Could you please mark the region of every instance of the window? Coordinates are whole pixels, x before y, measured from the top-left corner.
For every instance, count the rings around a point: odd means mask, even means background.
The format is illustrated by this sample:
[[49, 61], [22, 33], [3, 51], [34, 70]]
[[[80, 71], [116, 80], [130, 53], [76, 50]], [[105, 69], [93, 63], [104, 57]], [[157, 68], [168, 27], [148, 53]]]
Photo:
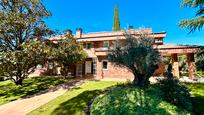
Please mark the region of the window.
[[104, 41], [103, 43], [103, 47], [104, 47], [108, 48], [109, 46], [109, 41]]
[[88, 42], [86, 44], [86, 49], [90, 49], [91, 48], [91, 44], [92, 43]]
[[108, 70], [108, 61], [104, 60], [103, 62], [102, 60], [102, 69], [104, 70]]

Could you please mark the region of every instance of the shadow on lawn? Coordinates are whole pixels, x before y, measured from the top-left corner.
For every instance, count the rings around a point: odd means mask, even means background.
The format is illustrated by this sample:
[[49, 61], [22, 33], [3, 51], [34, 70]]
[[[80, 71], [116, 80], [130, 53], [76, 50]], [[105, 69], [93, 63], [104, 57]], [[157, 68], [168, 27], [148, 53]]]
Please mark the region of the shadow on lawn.
[[87, 103], [91, 101], [95, 96], [99, 95], [102, 91], [100, 90], [93, 90], [91, 91], [87, 91], [83, 92], [77, 96], [73, 98], [72, 99], [65, 102], [59, 105], [59, 107], [55, 109], [52, 113], [53, 114], [60, 115], [64, 114], [69, 115], [84, 114], [85, 112], [86, 107], [87, 109]]
[[34, 78], [28, 79], [23, 81], [23, 86], [16, 86], [14, 83], [10, 82], [7, 84], [0, 86], [0, 97], [1, 101], [0, 104], [11, 101], [15, 100], [22, 97], [27, 98], [27, 96], [29, 96], [35, 94], [39, 92], [47, 89], [53, 86], [55, 86], [59, 84], [61, 84], [65, 82], [66, 81], [58, 78], [46, 77], [37, 77], [39, 78]]
[[113, 90], [108, 93], [108, 95], [104, 95], [105, 99], [104, 97], [102, 100], [100, 99], [94, 104], [100, 104], [96, 107], [91, 109], [95, 109], [91, 112], [96, 115], [105, 114], [109, 115], [107, 114], [129, 115], [142, 114], [140, 115], [151, 114], [157, 114], [170, 115], [170, 113], [165, 109], [161, 107], [159, 107], [159, 103], [160, 104], [162, 100], [161, 100], [156, 97], [152, 96], [152, 94], [150, 93], [154, 93], [156, 92], [149, 92], [148, 93], [143, 89], [139, 89], [135, 91], [134, 89], [128, 88], [119, 88]]
[[198, 95], [199, 94], [195, 95], [194, 96], [193, 98], [194, 102], [194, 112], [199, 115], [199, 114], [204, 115], [204, 96]]

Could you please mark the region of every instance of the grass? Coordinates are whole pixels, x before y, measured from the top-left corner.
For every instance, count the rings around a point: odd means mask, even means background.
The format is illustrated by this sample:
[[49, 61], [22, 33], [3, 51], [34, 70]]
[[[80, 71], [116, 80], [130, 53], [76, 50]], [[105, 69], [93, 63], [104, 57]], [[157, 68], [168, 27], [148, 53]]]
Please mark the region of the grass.
[[23, 81], [23, 86], [16, 86], [13, 82], [9, 80], [5, 81], [1, 81], [0, 84], [0, 105], [13, 101], [26, 96], [32, 95], [41, 91], [57, 85], [65, 82], [67, 81], [62, 79], [51, 77], [40, 77], [36, 78], [30, 78]]
[[[140, 89], [136, 87], [130, 86], [117, 86], [112, 88], [112, 90], [96, 98], [91, 109], [91, 113], [96, 115], [103, 114], [117, 114], [115, 113], [124, 114], [154, 114], [172, 115], [177, 114], [191, 114], [185, 110], [171, 104], [165, 101], [163, 101], [159, 94], [161, 93], [158, 88], [153, 86], [147, 89]], [[28, 115], [59, 115], [63, 114], [74, 115], [84, 115], [88, 103], [105, 89], [109, 87], [114, 86], [118, 84], [117, 82], [105, 81], [87, 81], [87, 82], [69, 91], [44, 105], [33, 111]], [[203, 84], [186, 84], [192, 90], [192, 94], [194, 94], [198, 102], [196, 106], [198, 106], [198, 111], [202, 111], [204, 106], [203, 105], [203, 99], [204, 95], [203, 88], [204, 88]]]
[[107, 93], [104, 94], [96, 98], [93, 103], [91, 110], [91, 114], [94, 115], [113, 115], [111, 114], [118, 115], [123, 115], [121, 114], [130, 115], [141, 115], [145, 114], [150, 115], [154, 114], [159, 115], [174, 115], [181, 114], [183, 115], [190, 114], [189, 112], [183, 109], [178, 108], [178, 107], [166, 102], [167, 101], [163, 101], [159, 94], [161, 94], [160, 93], [159, 89], [154, 86], [145, 89], [132, 86], [119, 86], [115, 87]]
[[190, 83], [185, 85], [191, 90], [191, 94], [193, 95], [196, 102], [195, 103], [195, 107], [194, 107], [196, 110], [198, 112], [203, 115], [204, 115], [204, 84], [200, 83], [196, 83], [190, 84]]
[[102, 90], [107, 89], [105, 88], [110, 87], [117, 84], [119, 82], [105, 81], [87, 81], [87, 82], [78, 87], [77, 87], [70, 91], [68, 91], [64, 94], [60, 96], [46, 104], [28, 114], [33, 115], [61, 115], [65, 114], [70, 115], [83, 115], [85, 114], [85, 110], [89, 101], [102, 92]]

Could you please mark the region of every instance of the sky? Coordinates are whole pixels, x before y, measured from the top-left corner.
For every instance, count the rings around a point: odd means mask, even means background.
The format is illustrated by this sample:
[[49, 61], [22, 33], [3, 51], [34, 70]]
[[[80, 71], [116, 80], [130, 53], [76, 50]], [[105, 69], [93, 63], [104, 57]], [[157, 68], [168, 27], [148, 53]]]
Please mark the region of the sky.
[[163, 32], [163, 31], [167, 32], [167, 36], [164, 40], [164, 43], [181, 44], [185, 44], [204, 45], [204, 28], [200, 31], [195, 32], [189, 35], [189, 30], [179, 28], [178, 24], [179, 20], [183, 19], [194, 18], [196, 10], [188, 8], [181, 8], [180, 6], [181, 0], [121, 0], [44, 0], [44, 4], [48, 10], [52, 13], [52, 16], [46, 19], [45, 20], [46, 24], [52, 29], [63, 31], [64, 30], [71, 29], [75, 33], [76, 28], [82, 28], [84, 33], [95, 32], [108, 31], [112, 31], [113, 23], [114, 6], [117, 4], [119, 9], [119, 14], [121, 26], [121, 29], [127, 29], [128, 25], [134, 26], [135, 29], [142, 28], [152, 28], [154, 32]]

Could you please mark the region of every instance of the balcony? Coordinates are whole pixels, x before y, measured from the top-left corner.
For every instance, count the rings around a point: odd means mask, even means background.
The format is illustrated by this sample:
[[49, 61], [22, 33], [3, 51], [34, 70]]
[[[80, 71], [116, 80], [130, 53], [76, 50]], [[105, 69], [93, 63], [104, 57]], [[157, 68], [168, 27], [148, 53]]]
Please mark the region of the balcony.
[[110, 50], [114, 48], [111, 47], [102, 47], [98, 48], [95, 48], [95, 54], [98, 56], [107, 56]]
[[105, 51], [109, 51], [111, 49], [108, 47], [101, 47], [99, 48], [95, 48], [96, 53], [97, 52], [102, 52], [100, 51], [104, 52]]
[[155, 44], [163, 44], [163, 40], [156, 39], [155, 42]]

